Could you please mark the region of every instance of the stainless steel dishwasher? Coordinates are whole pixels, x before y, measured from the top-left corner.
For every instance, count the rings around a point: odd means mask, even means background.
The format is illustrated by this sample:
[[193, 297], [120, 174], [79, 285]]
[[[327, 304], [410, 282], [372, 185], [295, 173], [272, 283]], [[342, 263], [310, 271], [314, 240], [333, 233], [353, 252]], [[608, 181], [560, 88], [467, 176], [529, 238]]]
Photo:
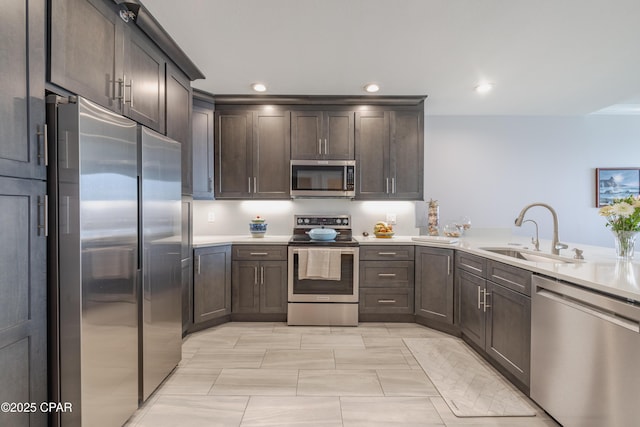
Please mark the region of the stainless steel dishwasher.
[[585, 427], [594, 426], [620, 427], [637, 426], [640, 418], [640, 306], [636, 303], [598, 293], [578, 286], [548, 278], [533, 275], [531, 357], [531, 398], [565, 427]]

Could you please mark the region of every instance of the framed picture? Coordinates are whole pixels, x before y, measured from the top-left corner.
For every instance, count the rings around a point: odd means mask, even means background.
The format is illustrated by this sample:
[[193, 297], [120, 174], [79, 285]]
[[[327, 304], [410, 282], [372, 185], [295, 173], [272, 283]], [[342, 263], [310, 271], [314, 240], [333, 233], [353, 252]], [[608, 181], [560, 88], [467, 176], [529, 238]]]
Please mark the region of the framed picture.
[[608, 205], [612, 203], [614, 199], [624, 198], [630, 196], [637, 196], [640, 192], [640, 168], [596, 168], [596, 207], [600, 207]]

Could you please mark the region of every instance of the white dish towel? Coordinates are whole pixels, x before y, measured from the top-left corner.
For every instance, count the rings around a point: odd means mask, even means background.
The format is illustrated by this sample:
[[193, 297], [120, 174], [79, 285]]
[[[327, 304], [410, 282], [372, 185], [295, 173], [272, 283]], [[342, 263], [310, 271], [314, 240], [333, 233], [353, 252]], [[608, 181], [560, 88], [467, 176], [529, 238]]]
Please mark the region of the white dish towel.
[[298, 278], [301, 280], [309, 279], [314, 280], [341, 280], [341, 250], [312, 248], [306, 249], [300, 248], [298, 251]]

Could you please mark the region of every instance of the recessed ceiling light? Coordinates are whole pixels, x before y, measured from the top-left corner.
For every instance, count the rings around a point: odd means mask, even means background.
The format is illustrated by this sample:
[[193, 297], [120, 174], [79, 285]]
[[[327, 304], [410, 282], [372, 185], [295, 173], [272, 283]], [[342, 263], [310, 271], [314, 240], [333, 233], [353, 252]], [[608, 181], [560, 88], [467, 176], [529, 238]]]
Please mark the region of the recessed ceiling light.
[[374, 93], [378, 92], [380, 88], [378, 84], [373, 83], [369, 83], [364, 86], [365, 91], [369, 93]]
[[267, 90], [266, 85], [265, 85], [261, 83], [255, 83], [252, 85], [252, 89], [257, 92], [264, 92]]
[[478, 93], [482, 94], [490, 92], [493, 88], [493, 84], [491, 83], [485, 82], [479, 84], [475, 87], [475, 91]]

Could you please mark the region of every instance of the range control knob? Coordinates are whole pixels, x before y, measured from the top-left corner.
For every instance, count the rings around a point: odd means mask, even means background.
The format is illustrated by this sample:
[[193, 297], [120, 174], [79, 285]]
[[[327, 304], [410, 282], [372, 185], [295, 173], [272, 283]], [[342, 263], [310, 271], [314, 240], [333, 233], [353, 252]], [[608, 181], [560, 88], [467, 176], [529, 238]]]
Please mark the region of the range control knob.
[[309, 224], [310, 222], [309, 218], [305, 218], [304, 221], [305, 224]]
[[302, 224], [303, 223], [303, 219], [302, 218], [298, 218], [297, 221], [298, 224]]
[[336, 224], [340, 225], [342, 223], [341, 219], [337, 218], [339, 219], [336, 219]]

